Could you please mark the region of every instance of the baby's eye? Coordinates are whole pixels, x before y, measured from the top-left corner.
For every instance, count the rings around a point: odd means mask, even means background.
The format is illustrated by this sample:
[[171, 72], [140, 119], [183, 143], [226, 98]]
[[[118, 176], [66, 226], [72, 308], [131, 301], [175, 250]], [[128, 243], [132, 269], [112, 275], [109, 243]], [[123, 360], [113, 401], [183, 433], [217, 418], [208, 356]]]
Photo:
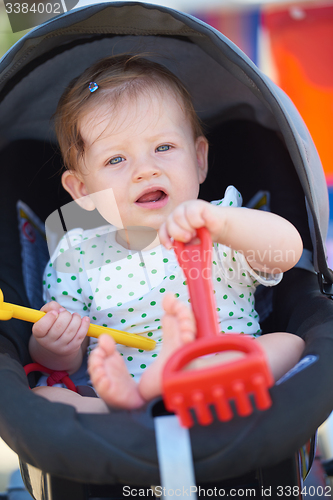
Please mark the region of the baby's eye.
[[124, 159], [124, 158], [119, 156], [117, 157], [112, 158], [107, 162], [110, 164], [115, 165], [125, 160]]
[[163, 151], [161, 152], [171, 149], [171, 146], [169, 145], [162, 145], [156, 148], [157, 151]]

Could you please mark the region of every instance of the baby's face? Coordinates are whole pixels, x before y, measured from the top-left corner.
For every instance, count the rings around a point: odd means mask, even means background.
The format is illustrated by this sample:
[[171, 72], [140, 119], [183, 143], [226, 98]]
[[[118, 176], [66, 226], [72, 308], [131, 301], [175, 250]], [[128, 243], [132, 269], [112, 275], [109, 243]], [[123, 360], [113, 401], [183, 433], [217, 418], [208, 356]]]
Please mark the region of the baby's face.
[[[153, 92], [149, 96], [141, 95], [131, 101], [127, 99], [117, 105], [116, 113], [106, 104], [97, 107], [82, 120], [80, 130], [85, 143], [85, 159], [78, 176], [81, 182], [77, 197], [100, 192], [103, 199], [103, 190], [112, 189], [123, 226], [147, 226], [158, 230], [169, 214], [182, 202], [197, 198], [200, 184], [206, 178], [208, 145], [204, 137], [194, 138], [190, 121], [171, 92], [166, 90], [163, 95]], [[101, 213], [111, 224], [120, 225], [113, 218], [112, 214]], [[100, 210], [99, 203], [95, 201], [95, 206]], [[98, 200], [98, 196], [94, 195], [91, 199]]]

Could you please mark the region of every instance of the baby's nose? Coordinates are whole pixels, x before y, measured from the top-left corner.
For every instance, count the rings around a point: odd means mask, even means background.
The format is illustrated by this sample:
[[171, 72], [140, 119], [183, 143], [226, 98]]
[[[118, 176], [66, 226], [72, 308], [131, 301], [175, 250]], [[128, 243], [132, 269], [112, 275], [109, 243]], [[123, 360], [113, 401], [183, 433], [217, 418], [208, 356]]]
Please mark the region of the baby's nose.
[[134, 178], [137, 182], [143, 179], [149, 179], [153, 177], [157, 177], [160, 175], [161, 171], [160, 169], [155, 163], [151, 162], [143, 162], [136, 166], [134, 173]]

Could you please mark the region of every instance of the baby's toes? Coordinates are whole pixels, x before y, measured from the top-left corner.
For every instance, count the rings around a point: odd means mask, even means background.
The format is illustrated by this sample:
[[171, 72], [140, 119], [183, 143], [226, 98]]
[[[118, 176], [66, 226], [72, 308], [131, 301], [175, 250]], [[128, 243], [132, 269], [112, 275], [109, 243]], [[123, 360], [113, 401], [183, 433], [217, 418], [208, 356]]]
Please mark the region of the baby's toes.
[[94, 384], [99, 381], [101, 377], [105, 375], [105, 370], [103, 366], [103, 364], [100, 359], [96, 357], [92, 358], [92, 354], [89, 358], [88, 363], [88, 372], [91, 380], [93, 384]]
[[196, 325], [194, 316], [192, 310], [183, 303], [181, 308], [179, 308], [178, 314], [178, 318], [180, 329], [180, 333], [182, 341], [186, 343], [190, 342], [194, 340], [196, 335]]
[[171, 315], [173, 315], [172, 316], [176, 314], [176, 310], [177, 302], [178, 302], [175, 296], [171, 293], [167, 293], [164, 297], [162, 302], [162, 306], [166, 314]]
[[99, 346], [97, 346], [91, 353], [88, 357], [88, 369], [92, 369], [96, 368], [104, 363], [107, 356], [105, 350], [103, 349]]
[[196, 331], [194, 323], [192, 319], [190, 318], [184, 318], [180, 323], [180, 333], [181, 339], [183, 343], [188, 343], [194, 341], [196, 335]]
[[104, 334], [99, 337], [98, 342], [98, 346], [103, 352], [105, 357], [107, 357], [113, 355], [116, 349], [116, 344], [114, 340], [111, 336], [107, 334]]
[[185, 325], [192, 330], [196, 331], [196, 325], [194, 315], [190, 306], [189, 308], [185, 303], [179, 302], [179, 304], [177, 312], [177, 317], [180, 323]]

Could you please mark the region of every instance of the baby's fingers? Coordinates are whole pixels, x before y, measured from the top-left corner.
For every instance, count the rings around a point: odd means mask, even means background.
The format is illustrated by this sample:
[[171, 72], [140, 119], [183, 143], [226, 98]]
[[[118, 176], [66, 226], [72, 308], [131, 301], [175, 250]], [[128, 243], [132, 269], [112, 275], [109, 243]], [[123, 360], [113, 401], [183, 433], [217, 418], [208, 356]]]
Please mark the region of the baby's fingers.
[[82, 318], [79, 314], [73, 313], [72, 320], [63, 335], [62, 341], [67, 343], [68, 347], [71, 348], [73, 344], [81, 344], [86, 336], [89, 328], [90, 323], [90, 319], [86, 316]]
[[201, 200], [192, 200], [183, 203], [176, 208], [169, 216], [166, 221], [166, 230], [169, 236], [176, 240], [186, 243], [191, 241], [196, 235], [196, 230], [202, 226], [206, 226], [206, 222], [204, 216], [204, 212], [208, 210], [210, 206], [208, 203]]
[[159, 235], [160, 243], [163, 244], [169, 251], [173, 246], [173, 240], [188, 242], [195, 236], [196, 232], [190, 229], [185, 229], [178, 224], [178, 223], [173, 220], [169, 220], [161, 226], [159, 231]]
[[46, 303], [41, 309], [41, 311], [46, 312], [46, 313], [53, 310], [59, 312], [60, 309], [63, 309], [61, 305], [55, 301], [53, 301]]
[[210, 209], [210, 204], [201, 200], [195, 200], [195, 201], [184, 204], [184, 215], [186, 219], [187, 223], [191, 228], [195, 230], [205, 225], [206, 220], [205, 222], [204, 213]]
[[55, 323], [59, 315], [59, 313], [55, 310], [51, 310], [44, 315], [41, 319], [34, 324], [32, 328], [32, 332], [35, 338], [38, 339], [44, 338], [48, 333], [51, 329]]
[[173, 238], [173, 239], [178, 241], [187, 242], [191, 240], [195, 236], [196, 232], [194, 226], [188, 218], [186, 212], [186, 205], [185, 203], [175, 209], [167, 219], [165, 223], [165, 230], [169, 238]]
[[195, 238], [196, 233], [195, 229], [194, 229], [187, 225], [187, 226], [180, 224], [176, 220], [172, 219], [171, 219], [166, 222], [167, 230], [168, 234], [175, 240], [185, 242], [189, 242], [194, 236]]
[[169, 250], [172, 248], [173, 244], [173, 243], [169, 235], [166, 227], [166, 223], [163, 223], [158, 232], [160, 243], [165, 246], [165, 248]]

